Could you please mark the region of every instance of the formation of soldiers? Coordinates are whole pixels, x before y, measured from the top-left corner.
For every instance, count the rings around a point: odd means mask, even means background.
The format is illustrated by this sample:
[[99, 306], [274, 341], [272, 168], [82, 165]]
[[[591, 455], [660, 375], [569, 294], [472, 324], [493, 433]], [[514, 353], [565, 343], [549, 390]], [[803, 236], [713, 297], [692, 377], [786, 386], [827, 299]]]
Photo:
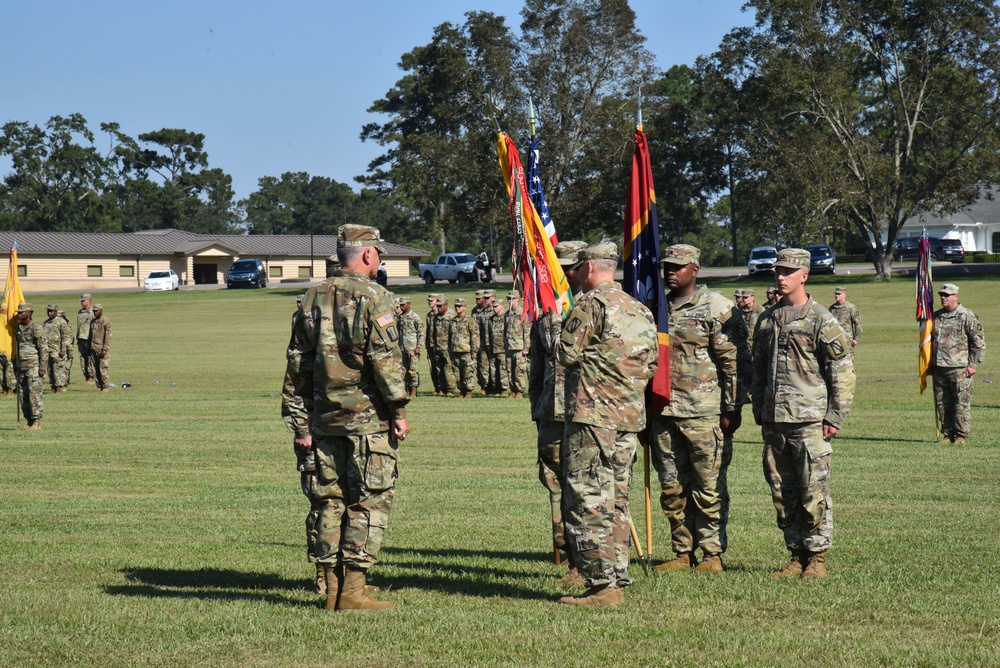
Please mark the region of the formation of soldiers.
[[100, 304], [91, 305], [91, 294], [83, 294], [77, 320], [76, 345], [70, 324], [64, 312], [55, 304], [47, 304], [47, 319], [40, 323], [34, 319], [34, 305], [27, 302], [18, 305], [15, 335], [17, 343], [17, 355], [15, 361], [0, 355], [0, 389], [4, 397], [17, 395], [21, 411], [26, 420], [25, 430], [40, 430], [44, 409], [43, 395], [44, 381], [47, 375], [51, 393], [67, 393], [71, 375], [74, 347], [79, 351], [85, 384], [97, 384], [99, 390], [107, 391], [112, 327]]

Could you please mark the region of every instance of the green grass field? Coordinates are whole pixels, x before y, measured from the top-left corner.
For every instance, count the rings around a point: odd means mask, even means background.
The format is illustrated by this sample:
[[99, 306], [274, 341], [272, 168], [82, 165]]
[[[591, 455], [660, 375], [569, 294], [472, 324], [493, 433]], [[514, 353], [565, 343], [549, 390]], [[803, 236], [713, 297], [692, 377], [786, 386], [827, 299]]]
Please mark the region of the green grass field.
[[[1000, 664], [1000, 476], [997, 471], [1000, 436], [1000, 282], [992, 277], [961, 280], [962, 301], [981, 316], [990, 348], [975, 381], [972, 442], [964, 447], [934, 445], [932, 398], [917, 394], [913, 283], [899, 279], [878, 286], [861, 277], [846, 282], [864, 317], [865, 331], [857, 356], [858, 389], [852, 414], [834, 445], [835, 540], [825, 581], [772, 581], [767, 574], [787, 558], [761, 471], [761, 441], [748, 410], [730, 473], [733, 500], [727, 572], [717, 577], [690, 573], [647, 576], [637, 567], [623, 608], [594, 610], [559, 606], [549, 540], [547, 494], [536, 479], [534, 433], [526, 399], [445, 399], [422, 394], [412, 403], [396, 501], [381, 562], [371, 578], [399, 608], [387, 613], [324, 613], [310, 590], [312, 570], [305, 558], [303, 521], [308, 504], [299, 491], [290, 438], [279, 418], [279, 395], [289, 323], [299, 288], [147, 294], [113, 293], [99, 296], [114, 325], [111, 379], [133, 384], [102, 395], [81, 384], [78, 366], [68, 395], [46, 395], [43, 432], [16, 432], [14, 400], [2, 399], [0, 506], [0, 665], [454, 666], [995, 666]], [[813, 296], [828, 305], [841, 278], [810, 280]], [[666, 519], [654, 516], [655, 553], [663, 558], [669, 545]], [[36, 304], [54, 300], [72, 314], [77, 295], [28, 295]], [[633, 485], [633, 516], [642, 527], [640, 460]], [[425, 287], [400, 288], [423, 314]], [[748, 281], [710, 281], [727, 296]], [[454, 296], [472, 293], [443, 285]]]

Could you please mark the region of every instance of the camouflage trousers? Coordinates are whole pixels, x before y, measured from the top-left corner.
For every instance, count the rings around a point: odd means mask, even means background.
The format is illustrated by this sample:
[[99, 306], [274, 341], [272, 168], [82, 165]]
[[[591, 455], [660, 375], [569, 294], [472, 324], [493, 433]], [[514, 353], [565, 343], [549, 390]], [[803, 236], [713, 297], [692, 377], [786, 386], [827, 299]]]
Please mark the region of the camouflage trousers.
[[449, 353], [440, 349], [434, 348], [429, 355], [430, 359], [432, 378], [433, 381], [436, 373], [435, 391], [447, 394], [455, 390], [456, 382], [454, 372]]
[[401, 348], [404, 371], [404, 379], [406, 388], [417, 388], [420, 384], [419, 363], [420, 359], [420, 355]]
[[673, 551], [677, 554], [690, 553], [699, 547], [707, 554], [720, 554], [726, 549], [720, 535], [720, 524], [722, 508], [719, 486], [720, 475], [723, 467], [724, 442], [718, 414], [700, 417], [682, 418], [658, 416], [652, 423], [650, 438], [652, 460], [661, 484], [660, 505], [670, 524]]
[[510, 393], [515, 393], [528, 394], [528, 357], [524, 355], [521, 351], [506, 352], [506, 359], [509, 387]]
[[49, 365], [48, 374], [51, 387], [54, 389], [68, 385], [68, 381], [69, 371], [72, 360], [68, 355], [60, 358], [57, 353], [49, 356]]
[[478, 352], [476, 358], [476, 364], [477, 382], [484, 393], [488, 391], [489, 385], [490, 368], [489, 363], [489, 357], [485, 349], [481, 348]]
[[824, 552], [832, 546], [833, 523], [832, 516], [833, 503], [830, 493], [830, 472], [832, 449], [830, 442], [823, 439], [822, 422], [800, 423], [775, 423], [765, 422], [763, 426], [764, 447], [763, 452], [763, 467], [765, 478], [770, 487], [773, 503], [777, 513], [777, 525], [783, 532], [788, 551]]
[[968, 377], [965, 366], [956, 368], [935, 368], [933, 375], [934, 396], [939, 423], [942, 433], [950, 438], [969, 437], [971, 422], [971, 401], [974, 377]]
[[85, 381], [94, 379], [94, 374], [93, 363], [90, 351], [90, 344], [88, 339], [77, 339], [77, 345], [79, 353], [82, 373], [84, 382]]
[[471, 393], [474, 389], [474, 374], [473, 361], [471, 353], [450, 353], [450, 360], [456, 384], [451, 387], [457, 387], [461, 393]]
[[43, 415], [43, 398], [44, 378], [39, 376], [39, 367], [35, 365], [22, 370], [18, 378], [18, 386], [20, 394], [21, 411], [26, 420], [30, 423], [42, 419]]
[[488, 394], [500, 394], [508, 391], [508, 377], [505, 353], [489, 353], [489, 369]]
[[0, 354], [0, 391], [14, 391], [16, 388], [16, 375], [12, 360], [3, 354]]
[[317, 555], [317, 524], [321, 506], [319, 492], [319, 485], [315, 462], [315, 449], [310, 449], [297, 456], [297, 469], [300, 474], [301, 491], [310, 503], [310, 509], [306, 516], [305, 521], [307, 553], [308, 562], [315, 562]]
[[103, 389], [108, 386], [109, 378], [110, 352], [108, 352], [103, 358], [100, 351], [94, 351], [90, 353], [92, 376], [98, 389]]
[[398, 445], [390, 440], [388, 432], [366, 435], [313, 437], [317, 468], [315, 493], [319, 500], [319, 511], [316, 523], [316, 562], [333, 567], [340, 561], [354, 568], [366, 569], [377, 562], [388, 522], [398, 475]]
[[590, 587], [608, 584], [619, 587], [631, 585], [628, 569], [631, 548], [629, 504], [629, 488], [638, 439], [635, 433], [618, 431], [580, 423], [567, 423], [561, 454], [566, 480], [563, 509], [565, 530], [572, 547], [577, 569]]
[[566, 426], [563, 421], [538, 420], [536, 424], [537, 428], [537, 452], [539, 481], [549, 492], [551, 511], [551, 524], [554, 549], [565, 550], [570, 556], [570, 564], [574, 563], [566, 538], [563, 519], [563, 490], [565, 483], [561, 460], [562, 443]]

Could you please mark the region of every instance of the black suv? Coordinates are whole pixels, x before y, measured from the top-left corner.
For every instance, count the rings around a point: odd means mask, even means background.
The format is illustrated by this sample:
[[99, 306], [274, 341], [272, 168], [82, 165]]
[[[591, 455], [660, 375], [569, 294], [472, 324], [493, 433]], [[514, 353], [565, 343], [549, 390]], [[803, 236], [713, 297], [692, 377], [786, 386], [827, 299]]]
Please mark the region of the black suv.
[[806, 246], [806, 250], [810, 252], [810, 273], [821, 273], [826, 272], [832, 274], [836, 274], [836, 257], [834, 252], [828, 244], [814, 244]]
[[[960, 239], [944, 239], [936, 237], [928, 237], [929, 248], [932, 261], [947, 260], [953, 263], [964, 263], [964, 248]], [[919, 256], [919, 247], [920, 237], [909, 237], [911, 238], [898, 239], [893, 250], [894, 261], [907, 260], [916, 260]]]
[[227, 288], [248, 287], [263, 288], [267, 288], [267, 272], [263, 262], [259, 259], [253, 258], [236, 260], [226, 274], [226, 280]]

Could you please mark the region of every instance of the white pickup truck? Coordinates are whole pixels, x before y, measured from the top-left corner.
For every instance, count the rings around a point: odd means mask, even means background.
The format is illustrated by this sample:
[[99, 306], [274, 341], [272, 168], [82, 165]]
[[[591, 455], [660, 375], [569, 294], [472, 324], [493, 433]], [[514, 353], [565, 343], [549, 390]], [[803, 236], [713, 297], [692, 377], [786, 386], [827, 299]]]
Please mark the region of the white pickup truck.
[[477, 259], [474, 255], [466, 253], [447, 253], [438, 256], [435, 263], [420, 263], [418, 268], [419, 274], [429, 286], [437, 280], [446, 280], [452, 283], [465, 283], [478, 281], [476, 266]]

